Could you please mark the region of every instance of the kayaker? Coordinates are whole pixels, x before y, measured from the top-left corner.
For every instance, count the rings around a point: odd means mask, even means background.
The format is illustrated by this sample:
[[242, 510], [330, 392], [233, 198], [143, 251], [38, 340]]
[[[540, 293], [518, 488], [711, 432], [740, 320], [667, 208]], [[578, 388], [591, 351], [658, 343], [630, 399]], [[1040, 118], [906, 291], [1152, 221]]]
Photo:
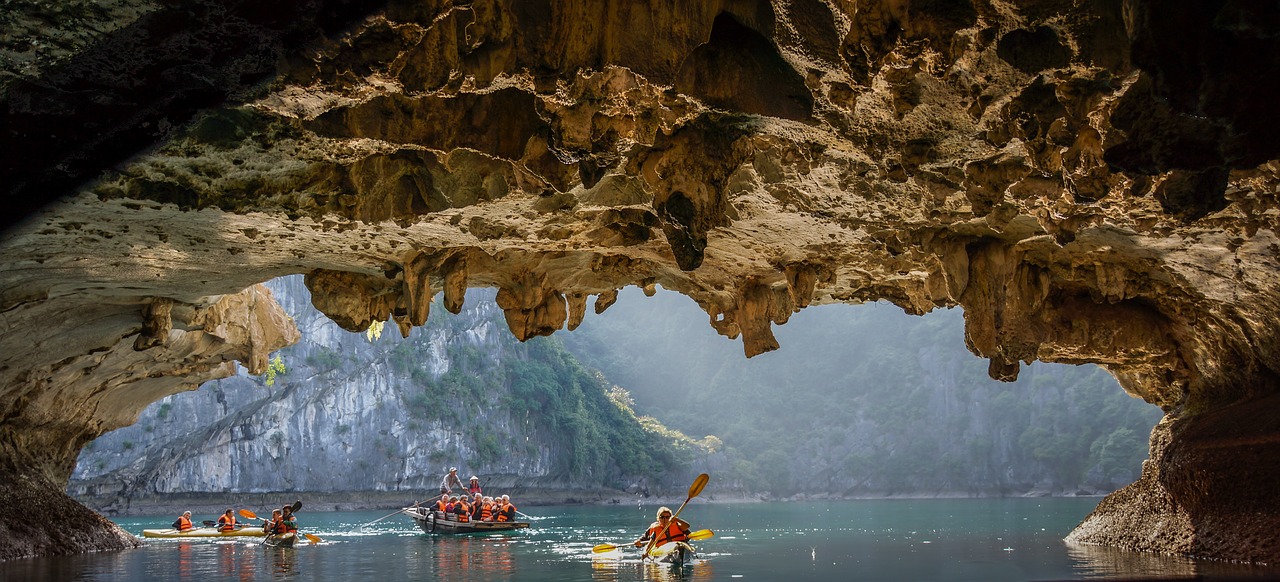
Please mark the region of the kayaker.
[[469, 484], [467, 488], [468, 493], [473, 496], [480, 495], [482, 494], [482, 489], [480, 485], [478, 477], [474, 475], [470, 477]]
[[273, 510], [271, 519], [264, 522], [263, 528], [265, 533], [270, 534], [278, 533], [282, 516], [282, 511], [278, 509]]
[[283, 533], [296, 532], [298, 528], [297, 529], [296, 519], [293, 514], [291, 506], [284, 506], [281, 511], [281, 517], [277, 527], [277, 533]]
[[191, 511], [185, 511], [179, 518], [172, 523], [172, 527], [180, 531], [187, 531], [193, 529], [193, 525], [191, 519]]
[[440, 491], [443, 495], [452, 492], [451, 486], [455, 485], [460, 489], [464, 488], [457, 474], [457, 468], [452, 466], [444, 477], [440, 485]]
[[236, 529], [236, 519], [232, 509], [228, 508], [223, 515], [218, 518], [217, 523], [217, 529], [221, 532], [231, 531]]
[[690, 528], [688, 522], [678, 518], [672, 519], [672, 512], [668, 507], [664, 506], [657, 511], [657, 521], [651, 524], [648, 531], [633, 543], [634, 547], [641, 547], [651, 540], [655, 540], [653, 546], [657, 547], [670, 542], [687, 541]]

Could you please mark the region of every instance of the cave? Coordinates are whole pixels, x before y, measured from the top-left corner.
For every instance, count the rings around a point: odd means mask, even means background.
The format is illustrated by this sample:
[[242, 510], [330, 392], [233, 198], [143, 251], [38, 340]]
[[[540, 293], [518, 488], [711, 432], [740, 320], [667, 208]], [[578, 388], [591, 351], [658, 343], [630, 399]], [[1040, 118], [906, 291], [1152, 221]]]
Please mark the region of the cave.
[[[511, 333], [523, 340], [577, 325], [591, 296], [601, 310], [626, 286], [661, 286], [694, 299], [718, 333], [741, 343], [746, 357], [782, 348], [770, 329], [809, 305], [886, 301], [911, 314], [963, 306], [968, 350], [988, 360], [991, 378], [1014, 379], [1027, 362], [1095, 363], [1114, 374], [1124, 389], [1163, 409], [1140, 480], [1109, 495], [1069, 537], [1072, 541], [1214, 559], [1278, 564], [1280, 420], [1280, 139], [1273, 130], [1280, 51], [1276, 7], [1229, 2], [1074, 2], [923, 4], [709, 1], [666, 6], [560, 1], [403, 2], [191, 0], [172, 7], [126, 1], [105, 6], [17, 4], [0, 54], [5, 218], [0, 243], [0, 481], [0, 559], [123, 548], [137, 541], [62, 493], [80, 449], [96, 436], [131, 423], [148, 403], [244, 367], [261, 373], [270, 352], [297, 340], [298, 333], [259, 282], [302, 273], [318, 308], [344, 328], [359, 332], [375, 321], [394, 322], [402, 334], [426, 322], [432, 296], [456, 312], [468, 288], [493, 287]], [[63, 523], [31, 522], [31, 514], [65, 516]]]

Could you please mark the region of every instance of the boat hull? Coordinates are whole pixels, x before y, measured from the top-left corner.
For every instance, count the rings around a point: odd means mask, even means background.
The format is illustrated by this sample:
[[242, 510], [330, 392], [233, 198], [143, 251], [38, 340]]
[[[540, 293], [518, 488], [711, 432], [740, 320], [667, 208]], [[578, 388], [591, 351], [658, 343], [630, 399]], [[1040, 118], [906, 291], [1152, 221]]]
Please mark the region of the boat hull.
[[411, 508], [404, 510], [404, 513], [414, 519], [415, 523], [425, 532], [435, 534], [459, 534], [508, 531], [530, 527], [528, 522], [487, 522], [479, 521], [461, 522], [446, 518], [446, 515], [442, 512]]
[[175, 529], [147, 529], [142, 532], [143, 537], [148, 538], [209, 538], [232, 537], [261, 537], [266, 535], [261, 527], [249, 526], [240, 529], [222, 532], [212, 527], [202, 527], [184, 531], [179, 531]]
[[291, 532], [283, 534], [273, 534], [265, 537], [262, 544], [273, 547], [282, 547], [289, 548], [294, 547], [298, 537], [296, 533]]
[[649, 558], [655, 562], [669, 565], [673, 567], [682, 567], [691, 564], [696, 554], [694, 548], [687, 543], [683, 542], [670, 542], [654, 548], [649, 552]]

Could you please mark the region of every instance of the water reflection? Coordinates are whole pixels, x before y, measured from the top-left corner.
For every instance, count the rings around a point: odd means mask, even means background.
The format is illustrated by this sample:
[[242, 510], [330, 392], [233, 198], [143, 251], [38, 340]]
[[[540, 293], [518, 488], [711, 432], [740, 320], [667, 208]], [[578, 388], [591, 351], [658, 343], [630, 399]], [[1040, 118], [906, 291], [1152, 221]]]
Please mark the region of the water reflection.
[[271, 571], [277, 578], [282, 577], [287, 578], [292, 577], [295, 570], [297, 559], [297, 550], [293, 548], [277, 547], [262, 545]]
[[644, 580], [691, 582], [702, 582], [715, 579], [714, 563], [701, 557], [696, 558], [684, 567], [674, 567], [668, 564], [640, 560], [639, 555], [628, 556], [619, 551], [593, 555], [591, 560], [592, 570], [592, 580], [598, 582], [620, 582], [634, 580], [638, 578]]
[[516, 562], [511, 550], [511, 538], [504, 536], [494, 536], [478, 537], [467, 535], [460, 536], [431, 536], [433, 558], [437, 576], [446, 579], [509, 579], [516, 569]]
[[1076, 563], [1074, 567], [1083, 577], [1100, 579], [1111, 578], [1147, 578], [1165, 580], [1192, 579], [1198, 580], [1219, 578], [1232, 579], [1265, 579], [1261, 576], [1275, 575], [1275, 570], [1246, 565], [1217, 562], [1195, 561], [1188, 558], [1123, 550], [1109, 547], [1082, 544], [1066, 543], [1067, 553]]

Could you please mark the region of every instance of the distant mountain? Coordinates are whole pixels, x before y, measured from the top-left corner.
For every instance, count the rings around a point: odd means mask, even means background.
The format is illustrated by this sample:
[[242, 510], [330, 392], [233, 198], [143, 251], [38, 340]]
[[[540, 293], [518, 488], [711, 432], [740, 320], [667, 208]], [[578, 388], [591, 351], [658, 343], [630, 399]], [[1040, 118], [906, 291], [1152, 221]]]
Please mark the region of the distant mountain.
[[715, 434], [724, 443], [727, 469], [718, 476], [721, 489], [731, 486], [783, 495], [991, 495], [1105, 493], [1136, 480], [1147, 453], [1148, 435], [1162, 414], [1157, 408], [1125, 394], [1113, 377], [1096, 366], [1072, 366], [1037, 363], [1024, 367], [1017, 383], [994, 382], [986, 374], [987, 363], [965, 349], [962, 312], [953, 308], [915, 318], [888, 304], [812, 306], [774, 329], [782, 349], [745, 360], [740, 343], [715, 335], [702, 311], [690, 299], [664, 290], [649, 298], [629, 287], [604, 314], [586, 319], [575, 332], [560, 335], [568, 350], [632, 393], [639, 411], [689, 435]]
[[521, 344], [508, 332], [492, 291], [469, 293], [465, 309], [456, 317], [437, 305], [428, 324], [402, 340], [393, 325], [376, 341], [342, 330], [311, 306], [300, 276], [267, 284], [303, 333], [300, 343], [277, 353], [285, 370], [267, 387], [267, 378], [242, 374], [155, 402], [141, 414], [136, 424], [102, 436], [83, 450], [68, 492], [105, 511], [132, 511], [131, 503], [175, 494], [292, 492], [326, 493], [356, 502], [377, 492], [400, 493], [403, 500], [424, 499], [450, 466], [457, 466], [464, 479], [476, 473], [485, 485], [527, 495], [605, 495], [685, 486], [707, 460], [701, 447], [631, 414], [625, 392], [614, 389], [564, 351], [555, 338], [538, 338]]

